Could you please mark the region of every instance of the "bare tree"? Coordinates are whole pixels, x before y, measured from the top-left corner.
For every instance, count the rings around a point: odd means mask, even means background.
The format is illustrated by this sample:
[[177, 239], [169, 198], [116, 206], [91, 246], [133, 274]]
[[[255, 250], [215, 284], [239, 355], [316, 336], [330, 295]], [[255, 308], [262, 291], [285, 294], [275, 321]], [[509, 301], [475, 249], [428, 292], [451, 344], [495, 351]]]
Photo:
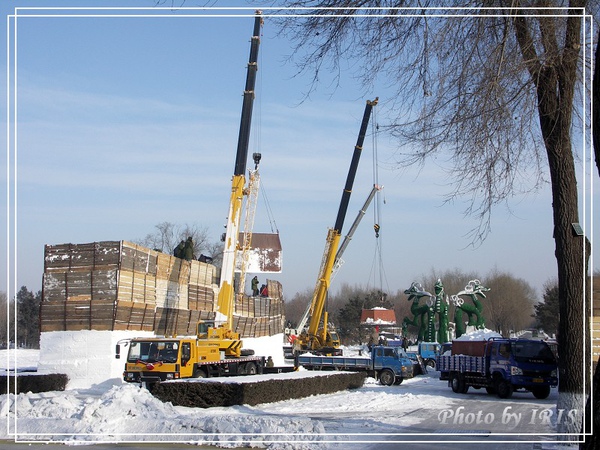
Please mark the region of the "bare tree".
[[308, 288], [303, 291], [296, 293], [291, 300], [286, 300], [284, 305], [285, 311], [285, 316], [288, 321], [290, 321], [292, 326], [296, 327], [300, 321], [308, 305], [310, 304], [314, 290], [313, 288]]
[[[587, 0], [475, 0], [462, 2], [461, 6], [477, 9], [447, 11], [450, 17], [439, 17], [442, 10], [420, 9], [424, 6], [441, 6], [445, 2], [414, 0], [361, 0], [341, 2], [332, 0], [284, 1], [286, 7], [318, 8], [291, 11], [307, 18], [282, 18], [282, 32], [297, 43], [293, 56], [300, 72], [312, 72], [314, 87], [319, 82], [325, 69], [330, 69], [336, 79], [346, 67], [353, 67], [365, 86], [373, 86], [377, 80], [397, 87], [396, 98], [388, 102], [390, 123], [386, 129], [411, 151], [399, 154], [398, 164], [424, 164], [428, 158], [441, 155], [453, 165], [448, 169], [454, 183], [447, 200], [467, 196], [471, 201], [466, 213], [479, 218], [479, 226], [471, 231], [474, 246], [488, 235], [493, 206], [508, 202], [513, 195], [537, 189], [545, 179], [547, 166], [552, 190], [555, 250], [559, 288], [560, 310], [559, 343], [561, 356], [560, 361], [559, 408], [582, 411], [586, 370], [583, 366], [585, 317], [583, 295], [588, 256], [584, 239], [572, 225], [579, 223], [578, 198], [572, 135], [576, 87], [580, 81], [582, 45], [592, 45], [588, 36], [583, 36], [582, 26]], [[581, 423], [568, 423], [561, 431], [579, 434]], [[413, 6], [413, 10], [407, 11], [397, 6]], [[594, 2], [588, 6], [596, 12], [598, 5]]]
[[219, 265], [222, 257], [223, 245], [219, 242], [211, 242], [209, 238], [208, 229], [205, 227], [200, 227], [194, 224], [177, 225], [169, 222], [163, 222], [155, 225], [155, 232], [148, 234], [145, 238], [136, 240], [135, 242], [146, 247], [151, 248], [166, 253], [172, 254], [174, 249], [182, 240], [185, 241], [188, 237], [192, 237], [194, 248], [194, 254], [197, 258], [202, 254], [209, 257], [213, 260], [212, 264]]
[[490, 288], [490, 292], [486, 292], [486, 299], [484, 305], [484, 313], [487, 328], [493, 329], [504, 336], [509, 337], [511, 331], [520, 331], [532, 327], [534, 323], [532, 316], [537, 296], [536, 292], [525, 280], [515, 277], [509, 273], [495, 269], [485, 276], [485, 286]]
[[[600, 45], [597, 45], [595, 54], [593, 84], [593, 115], [594, 119], [593, 126], [593, 143], [597, 169], [600, 175], [600, 75], [598, 65], [600, 62]], [[600, 429], [600, 356], [595, 367], [592, 381], [593, 391], [592, 395], [588, 397], [586, 405], [586, 417], [589, 423], [593, 421], [593, 427], [588, 423], [585, 424], [585, 429]], [[599, 446], [600, 439], [594, 435], [587, 435], [584, 443], [580, 445], [580, 448], [592, 450]], [[596, 271], [594, 278], [597, 287], [600, 282], [600, 275]], [[599, 31], [597, 42], [600, 42], [600, 33]], [[594, 403], [592, 405], [592, 398]]]

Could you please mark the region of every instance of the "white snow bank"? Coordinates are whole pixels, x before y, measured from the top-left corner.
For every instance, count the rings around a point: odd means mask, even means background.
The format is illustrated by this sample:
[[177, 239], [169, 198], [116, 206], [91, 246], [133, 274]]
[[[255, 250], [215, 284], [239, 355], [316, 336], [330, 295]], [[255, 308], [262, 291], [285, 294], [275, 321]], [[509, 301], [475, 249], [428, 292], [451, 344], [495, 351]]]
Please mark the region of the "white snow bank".
[[0, 374], [1, 374], [18, 369], [19, 372], [25, 372], [34, 371], [38, 368], [39, 354], [39, 349], [4, 349], [0, 351]]
[[124, 359], [115, 359], [115, 347], [119, 340], [139, 336], [152, 336], [151, 332], [135, 331], [84, 331], [67, 331], [45, 332], [41, 333], [38, 370], [39, 373], [65, 373], [69, 378], [67, 389], [89, 388], [112, 379], [121, 379], [124, 368]]
[[491, 338], [501, 338], [502, 335], [494, 331], [487, 329], [483, 329], [481, 330], [476, 330], [466, 333], [455, 339], [455, 340], [460, 341], [478, 341], [487, 340]]
[[[406, 380], [399, 386], [384, 386], [369, 377], [362, 388], [254, 406], [247, 405], [201, 409], [180, 407], [158, 401], [145, 389], [127, 383], [109, 387], [105, 384], [88, 389], [0, 396], [0, 438], [28, 442], [62, 442], [69, 444], [144, 442], [215, 445], [221, 448], [266, 448], [270, 450], [330, 450], [345, 447], [348, 439], [359, 439], [362, 443], [351, 448], [374, 449], [382, 447], [376, 440], [386, 438], [390, 447], [413, 447], [404, 441], [402, 433], [411, 433], [426, 420], [436, 422], [441, 411], [473, 404], [491, 403], [484, 393], [455, 394], [434, 370], [425, 375]], [[28, 365], [37, 361], [36, 350], [0, 350], [0, 362], [7, 360], [9, 352], [19, 361]], [[528, 431], [532, 437], [546, 433], [556, 433], [551, 425], [535, 424]], [[553, 392], [548, 400], [534, 400], [539, 408], [555, 408], [557, 393]], [[327, 373], [307, 372], [279, 376], [319, 376]], [[488, 449], [506, 449], [506, 442], [495, 445], [485, 444]], [[493, 433], [506, 433], [506, 425], [498, 424]], [[344, 348], [344, 354], [357, 353], [358, 348]], [[529, 394], [515, 402], [532, 401]], [[464, 427], [456, 426], [457, 434]]]
[[[3, 420], [8, 419], [9, 433], [17, 433], [21, 439], [29, 439], [37, 441], [82, 442], [128, 442], [135, 441], [209, 443], [218, 443], [218, 447], [238, 447], [253, 441], [262, 443], [266, 436], [276, 442], [284, 441], [294, 434], [301, 434], [304, 440], [312, 441], [321, 439], [317, 436], [325, 431], [321, 423], [310, 419], [290, 416], [253, 413], [247, 407], [202, 409], [178, 407], [159, 401], [146, 390], [135, 385], [121, 385], [112, 388], [99, 397], [91, 397], [82, 392], [72, 391], [0, 396], [0, 410]], [[4, 426], [0, 439], [8, 437]], [[286, 448], [272, 444], [269, 448]]]

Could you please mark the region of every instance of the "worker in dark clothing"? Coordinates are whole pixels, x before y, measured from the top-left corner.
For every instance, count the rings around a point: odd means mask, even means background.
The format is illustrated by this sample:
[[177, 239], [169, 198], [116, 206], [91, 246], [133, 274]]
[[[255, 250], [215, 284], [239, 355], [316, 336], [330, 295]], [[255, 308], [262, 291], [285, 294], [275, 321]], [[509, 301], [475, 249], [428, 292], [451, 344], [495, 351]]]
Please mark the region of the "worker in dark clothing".
[[182, 257], [188, 261], [190, 261], [195, 258], [193, 253], [194, 253], [192, 237], [188, 237], [184, 245], [184, 249]]
[[174, 256], [179, 258], [183, 258], [184, 254], [185, 243], [184, 240], [181, 240], [177, 247], [174, 250], [173, 254]]
[[256, 297], [257, 295], [258, 297], [259, 293], [258, 284], [259, 284], [257, 276], [254, 276], [251, 281], [252, 295]]

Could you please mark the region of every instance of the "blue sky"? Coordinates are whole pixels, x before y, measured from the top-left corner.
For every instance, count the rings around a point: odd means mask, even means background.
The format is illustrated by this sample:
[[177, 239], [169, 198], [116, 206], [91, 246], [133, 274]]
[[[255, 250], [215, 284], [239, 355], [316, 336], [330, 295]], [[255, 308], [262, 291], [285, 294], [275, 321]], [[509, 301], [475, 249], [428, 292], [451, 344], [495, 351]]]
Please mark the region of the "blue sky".
[[[221, 235], [226, 218], [253, 19], [250, 10], [192, 12], [206, 17], [189, 17], [190, 11], [161, 10], [166, 17], [152, 17], [156, 9], [134, 11], [139, 17], [116, 17], [114, 10], [80, 12], [87, 17], [52, 18], [53, 11], [39, 10], [40, 17], [19, 17], [17, 32], [17, 181], [12, 170], [14, 146], [10, 146], [9, 186], [11, 196], [17, 188], [16, 284], [35, 291], [41, 288], [44, 244], [82, 243], [106, 240], [136, 240], [153, 231], [155, 225], [163, 221], [207, 227], [214, 241]], [[550, 189], [513, 199], [509, 209], [498, 207], [492, 217], [492, 232], [482, 246], [472, 249], [467, 234], [478, 222], [463, 215], [467, 202], [442, 205], [450, 181], [434, 163], [415, 171], [394, 169], [396, 144], [383, 135], [375, 140], [367, 136], [343, 232], [347, 231], [374, 184], [372, 149], [377, 146], [379, 183], [385, 186], [379, 198], [381, 234], [379, 241], [383, 266], [373, 265], [376, 250], [372, 205], [345, 254], [345, 264], [334, 280], [333, 290], [343, 283], [380, 287], [377, 272], [383, 268], [385, 276], [384, 290], [404, 290], [423, 275], [455, 268], [484, 275], [495, 268], [523, 278], [541, 292], [543, 283], [556, 276]], [[374, 120], [385, 123], [386, 95], [391, 95], [383, 83], [367, 93], [346, 73], [339, 88], [334, 89], [326, 82], [306, 100], [309, 78], [294, 76], [296, 69], [284, 60], [291, 50], [288, 43], [276, 37], [277, 27], [266, 17], [259, 55], [259, 69], [250, 152], [262, 152], [261, 177], [283, 244], [283, 273], [269, 277], [281, 281], [287, 298], [314, 286], [328, 230], [334, 223], [366, 100], [381, 97]], [[17, 5], [64, 6], [78, 2], [9, 1], [1, 4], [4, 19]], [[258, 207], [254, 231], [271, 231], [262, 200]], [[0, 260], [0, 290], [7, 291], [6, 258]], [[592, 215], [588, 180], [585, 230], [590, 234]], [[85, 6], [108, 6], [124, 2], [89, 2]], [[153, 7], [154, 1], [127, 2], [136, 6]], [[6, 158], [2, 177], [6, 202]], [[6, 255], [7, 241], [0, 241], [0, 254]], [[221, 2], [230, 6], [247, 5], [243, 2]], [[97, 17], [100, 12], [114, 15], [109, 18]], [[8, 236], [12, 247], [15, 235]]]

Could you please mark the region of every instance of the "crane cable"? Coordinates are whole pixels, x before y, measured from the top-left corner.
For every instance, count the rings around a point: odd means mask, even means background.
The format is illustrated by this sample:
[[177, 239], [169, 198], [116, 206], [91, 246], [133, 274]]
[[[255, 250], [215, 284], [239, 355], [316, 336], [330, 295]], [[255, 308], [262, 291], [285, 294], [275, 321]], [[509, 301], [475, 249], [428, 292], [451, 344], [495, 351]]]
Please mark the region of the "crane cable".
[[[378, 283], [378, 287], [383, 299], [384, 295], [384, 288], [383, 290], [384, 280], [389, 292], [389, 286], [385, 274], [382, 255], [380, 229], [381, 231], [381, 205], [380, 207], [382, 189], [379, 189], [376, 194], [373, 211], [374, 216], [375, 250], [371, 273], [373, 275], [374, 285]], [[376, 119], [376, 111], [374, 108], [373, 113], [373, 120], [371, 124], [372, 130], [373, 165], [372, 169], [373, 173], [373, 184], [380, 187], [378, 170], [379, 168], [378, 159], [378, 142], [377, 138], [379, 130], [379, 126]], [[386, 203], [385, 196], [382, 203]], [[378, 276], [378, 280], [374, 279]]]
[[[258, 105], [256, 109], [257, 121], [258, 125], [252, 129], [255, 131], [254, 136], [255, 148], [260, 149], [262, 138], [262, 116], [263, 106], [262, 95], [256, 96]], [[264, 181], [261, 179], [259, 190], [266, 208], [267, 219], [271, 228], [271, 232], [279, 234], [279, 231], [275, 222], [274, 215], [267, 196]], [[262, 93], [263, 89], [263, 77], [262, 75], [263, 71], [259, 70], [257, 72], [257, 80], [258, 88]], [[264, 58], [264, 51], [258, 55], [259, 61], [259, 67], [262, 67]], [[261, 26], [260, 39], [263, 37], [263, 30]]]

